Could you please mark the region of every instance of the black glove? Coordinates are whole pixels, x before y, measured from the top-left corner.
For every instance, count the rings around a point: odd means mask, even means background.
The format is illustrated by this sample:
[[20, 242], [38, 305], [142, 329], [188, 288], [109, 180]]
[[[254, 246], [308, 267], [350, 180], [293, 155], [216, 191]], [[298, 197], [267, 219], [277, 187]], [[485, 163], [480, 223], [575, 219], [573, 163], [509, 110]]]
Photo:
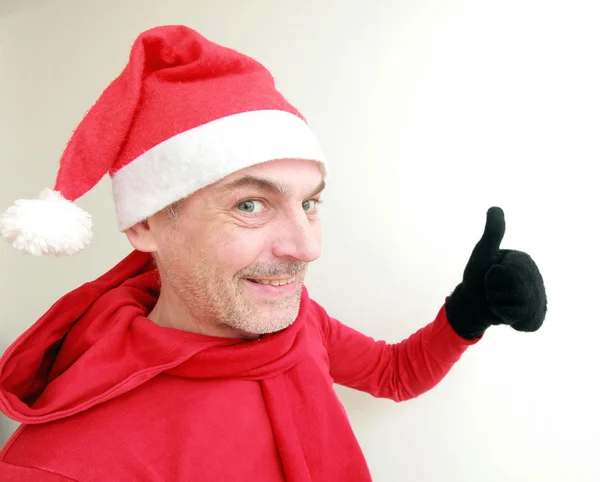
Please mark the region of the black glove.
[[505, 232], [505, 223], [503, 210], [497, 207], [491, 207], [487, 213], [487, 221], [482, 237], [475, 247], [464, 271], [462, 281], [447, 299], [445, 305], [447, 318], [450, 324], [461, 337], [471, 340], [481, 337], [487, 328], [493, 325], [506, 324], [519, 331], [532, 332], [540, 328], [545, 318], [547, 310], [546, 294], [543, 279], [535, 263], [527, 253], [499, 248]]

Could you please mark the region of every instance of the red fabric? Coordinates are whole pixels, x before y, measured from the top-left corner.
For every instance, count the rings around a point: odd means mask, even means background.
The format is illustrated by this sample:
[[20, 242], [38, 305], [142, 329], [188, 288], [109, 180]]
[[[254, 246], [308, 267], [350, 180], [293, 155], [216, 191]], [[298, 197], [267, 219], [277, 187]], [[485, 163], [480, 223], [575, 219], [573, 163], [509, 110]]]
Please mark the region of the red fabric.
[[139, 35], [132, 46], [127, 66], [108, 86], [75, 130], [62, 156], [55, 187], [66, 199], [74, 201], [93, 188], [107, 173], [112, 174], [152, 147], [175, 135], [217, 119], [242, 112], [266, 109], [273, 109], [287, 111], [303, 119], [302, 115], [276, 90], [272, 76], [262, 64], [243, 54], [210, 41], [186, 26], [171, 25], [152, 28]]
[[176, 480], [290, 482], [370, 481], [369, 471], [344, 410], [332, 387], [335, 382], [397, 401], [415, 397], [436, 385], [473, 341], [464, 341], [451, 330], [442, 307], [435, 320], [397, 345], [369, 338], [333, 319], [304, 290], [298, 319], [290, 328], [254, 341], [214, 338], [158, 326], [145, 317], [158, 298], [158, 277], [149, 255], [135, 251], [100, 279], [86, 284], [63, 297], [8, 349], [0, 361], [0, 409], [10, 417], [24, 423], [0, 452], [0, 480], [149, 481]]

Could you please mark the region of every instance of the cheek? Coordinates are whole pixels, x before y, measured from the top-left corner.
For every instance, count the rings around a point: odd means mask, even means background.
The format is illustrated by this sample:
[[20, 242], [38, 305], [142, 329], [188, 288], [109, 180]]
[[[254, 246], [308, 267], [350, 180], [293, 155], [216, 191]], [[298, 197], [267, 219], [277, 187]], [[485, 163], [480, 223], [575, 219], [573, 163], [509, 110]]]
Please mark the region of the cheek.
[[270, 245], [264, 233], [259, 229], [241, 229], [228, 233], [224, 233], [213, 238], [211, 244], [211, 251], [214, 255], [214, 259], [220, 270], [227, 275], [233, 275], [251, 265], [260, 258], [264, 258], [266, 253], [270, 252]]

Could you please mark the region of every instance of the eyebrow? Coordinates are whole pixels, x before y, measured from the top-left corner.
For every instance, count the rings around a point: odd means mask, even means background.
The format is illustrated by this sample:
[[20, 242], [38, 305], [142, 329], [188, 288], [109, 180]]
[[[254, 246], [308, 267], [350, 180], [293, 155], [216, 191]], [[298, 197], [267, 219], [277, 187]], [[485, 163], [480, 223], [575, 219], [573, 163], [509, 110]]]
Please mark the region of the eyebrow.
[[[218, 191], [224, 193], [236, 189], [248, 187], [255, 188], [278, 196], [285, 197], [289, 196], [289, 191], [285, 185], [262, 178], [250, 175], [246, 175], [231, 182], [219, 187]], [[323, 178], [319, 184], [313, 192], [309, 194], [308, 198], [314, 197], [325, 189], [326, 184]]]

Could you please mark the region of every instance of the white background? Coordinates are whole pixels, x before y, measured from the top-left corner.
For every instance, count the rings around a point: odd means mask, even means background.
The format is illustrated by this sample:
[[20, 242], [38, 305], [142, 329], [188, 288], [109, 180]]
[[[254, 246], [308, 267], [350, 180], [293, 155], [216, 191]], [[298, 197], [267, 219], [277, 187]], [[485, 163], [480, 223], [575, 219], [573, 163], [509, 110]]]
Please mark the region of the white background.
[[[141, 31], [159, 24], [185, 23], [216, 41], [256, 57], [272, 71], [283, 94], [306, 115], [330, 158], [332, 172], [323, 207], [324, 253], [311, 272], [307, 283], [311, 295], [339, 319], [373, 337], [395, 343], [432, 320], [445, 298], [460, 279], [465, 263], [482, 232], [487, 208], [496, 204], [505, 210], [507, 230], [502, 247], [528, 251], [539, 265], [546, 283], [550, 309], [543, 329], [531, 335], [496, 327], [468, 352], [437, 387], [413, 401], [397, 404], [343, 388], [338, 389], [377, 481], [548, 481], [590, 482], [600, 480], [597, 458], [599, 450], [600, 315], [597, 305], [600, 292], [598, 163], [600, 156], [600, 8], [597, 1], [507, 0], [232, 1], [92, 0], [0, 1], [0, 209], [53, 185], [58, 159], [73, 129], [104, 88], [124, 68], [132, 41]], [[74, 258], [32, 258], [13, 251], [7, 243], [0, 245], [0, 342], [2, 351], [61, 295], [108, 270], [131, 250], [126, 238], [117, 232], [108, 178], [78, 202], [94, 216], [95, 239], [91, 247]], [[16, 425], [3, 416], [1, 442], [7, 439]]]

